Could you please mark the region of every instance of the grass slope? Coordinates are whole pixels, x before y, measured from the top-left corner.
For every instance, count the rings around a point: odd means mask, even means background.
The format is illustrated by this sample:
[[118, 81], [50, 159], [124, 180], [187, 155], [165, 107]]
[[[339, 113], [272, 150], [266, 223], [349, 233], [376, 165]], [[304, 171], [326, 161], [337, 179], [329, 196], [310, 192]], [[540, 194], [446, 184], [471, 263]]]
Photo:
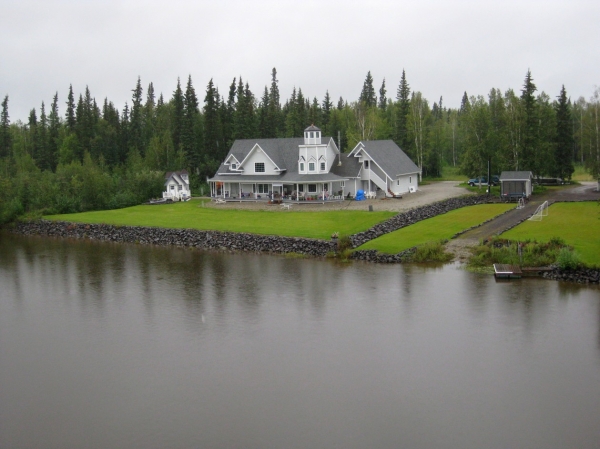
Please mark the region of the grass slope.
[[380, 222], [394, 216], [395, 212], [341, 211], [284, 211], [274, 205], [272, 211], [254, 211], [230, 209], [218, 209], [211, 207], [203, 207], [197, 200], [183, 203], [175, 203], [167, 205], [143, 206], [136, 206], [122, 209], [47, 216], [46, 219], [83, 223], [99, 223], [117, 225], [140, 226], [240, 232], [267, 235], [329, 239], [334, 231], [343, 235], [348, 235], [363, 231]]
[[579, 203], [555, 203], [548, 208], [548, 216], [541, 221], [527, 221], [501, 235], [505, 239], [522, 241], [529, 240], [536, 240], [540, 242], [547, 242], [554, 237], [560, 237], [569, 245], [573, 246], [579, 255], [583, 263], [594, 266], [600, 266], [600, 206], [595, 202], [583, 202]]
[[514, 204], [485, 204], [462, 208], [417, 223], [372, 240], [359, 247], [360, 250], [375, 249], [382, 253], [395, 254], [409, 248], [449, 238], [459, 232], [481, 223], [510, 209], [515, 208]]

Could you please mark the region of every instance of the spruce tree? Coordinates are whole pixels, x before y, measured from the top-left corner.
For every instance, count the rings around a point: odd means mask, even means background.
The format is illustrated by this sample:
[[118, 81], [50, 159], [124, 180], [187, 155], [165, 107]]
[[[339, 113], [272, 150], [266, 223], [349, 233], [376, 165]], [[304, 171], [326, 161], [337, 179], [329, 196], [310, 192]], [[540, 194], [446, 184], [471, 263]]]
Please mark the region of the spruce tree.
[[532, 171], [536, 176], [540, 176], [540, 163], [537, 152], [539, 124], [538, 121], [538, 110], [536, 98], [534, 94], [537, 89], [533, 81], [530, 70], [528, 70], [522, 91], [521, 100], [523, 105], [524, 119], [524, 125], [522, 131], [522, 143], [521, 152], [518, 163], [519, 170], [525, 170]]
[[143, 157], [145, 153], [145, 149], [143, 143], [143, 135], [142, 131], [143, 123], [143, 108], [142, 101], [143, 91], [141, 85], [141, 80], [138, 76], [136, 86], [132, 91], [132, 105], [130, 115], [130, 145], [137, 150], [139, 154]]
[[382, 85], [379, 91], [380, 96], [379, 97], [379, 103], [378, 107], [382, 110], [385, 111], [387, 107], [387, 99], [386, 92], [387, 94], [385, 83], [385, 79], [384, 77], [382, 84]]
[[45, 110], [45, 105], [42, 101], [40, 112], [40, 118], [37, 133], [37, 164], [40, 169], [45, 170], [52, 170], [52, 162], [48, 142], [48, 122]]
[[308, 113], [308, 123], [316, 126], [320, 128], [322, 127], [322, 112], [318, 101], [316, 97], [314, 97]]
[[373, 79], [371, 75], [370, 70], [367, 75], [359, 98], [359, 102], [364, 103], [368, 107], [373, 107], [377, 105], [377, 99], [373, 85]]
[[270, 103], [269, 102], [270, 98], [268, 89], [265, 85], [263, 95], [259, 104], [258, 111], [258, 136], [261, 138], [269, 138], [274, 137], [273, 122], [269, 118]]
[[57, 165], [58, 159], [58, 148], [60, 128], [60, 121], [58, 109], [58, 93], [56, 92], [52, 103], [50, 112], [49, 117], [49, 129], [48, 144], [50, 157], [51, 169], [55, 170]]
[[176, 90], [174, 91], [172, 100], [173, 106], [172, 129], [172, 138], [175, 152], [181, 151], [181, 139], [183, 126], [184, 116], [184, 104], [183, 93], [181, 87], [180, 80], [178, 77]]
[[284, 134], [283, 127], [283, 117], [280, 99], [280, 95], [278, 87], [277, 72], [274, 67], [272, 70], [272, 79], [269, 94], [268, 113], [269, 133], [270, 134], [262, 137], [280, 137]]
[[410, 112], [410, 88], [406, 78], [405, 70], [403, 70], [396, 97], [397, 101], [397, 108], [395, 132], [395, 140], [399, 147], [406, 151], [408, 151], [410, 144], [408, 133], [408, 116]]
[[66, 116], [65, 114], [67, 129], [71, 132], [75, 132], [76, 123], [75, 108], [74, 96], [72, 86], [70, 84], [67, 104]]
[[28, 120], [29, 141], [28, 143], [27, 150], [29, 154], [36, 162], [39, 157], [38, 148], [38, 124], [37, 115], [34, 107], [30, 112]]
[[130, 124], [129, 117], [129, 107], [126, 101], [122, 114], [121, 119], [119, 138], [119, 148], [118, 159], [119, 163], [124, 164], [127, 160], [128, 155], [129, 151], [129, 128]]
[[220, 102], [218, 93], [211, 78], [207, 86], [204, 101], [204, 153], [208, 159], [220, 161], [224, 158], [226, 154], [221, 147], [222, 140], [220, 119], [219, 114], [219, 104]]
[[571, 152], [574, 140], [572, 127], [571, 110], [565, 87], [563, 84], [556, 106], [556, 139], [554, 149], [554, 171], [553, 175], [562, 179], [570, 180], [574, 170], [573, 164], [571, 156]]
[[0, 119], [0, 158], [6, 157], [10, 155], [11, 151], [10, 123], [8, 109], [8, 101], [9, 97], [6, 94], [2, 103], [2, 109]]
[[193, 171], [198, 171], [201, 164], [201, 157], [197, 133], [197, 128], [199, 113], [198, 107], [199, 103], [192, 82], [191, 75], [189, 75], [184, 98], [184, 110], [182, 131], [181, 138], [181, 147], [192, 170]]
[[146, 98], [146, 102], [143, 108], [143, 118], [142, 122], [143, 136], [143, 145], [146, 149], [151, 139], [155, 134], [156, 111], [155, 96], [154, 88], [152, 82], [150, 82], [147, 91]]
[[328, 91], [326, 91], [325, 97], [322, 104], [322, 115], [323, 135], [329, 135], [329, 127], [331, 112], [333, 108], [333, 104], [330, 96]]

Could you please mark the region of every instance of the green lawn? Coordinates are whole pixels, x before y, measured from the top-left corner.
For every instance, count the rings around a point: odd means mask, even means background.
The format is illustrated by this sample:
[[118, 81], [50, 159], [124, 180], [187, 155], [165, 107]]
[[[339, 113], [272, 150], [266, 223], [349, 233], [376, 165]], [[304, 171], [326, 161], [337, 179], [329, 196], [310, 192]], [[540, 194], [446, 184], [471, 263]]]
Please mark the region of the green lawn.
[[536, 240], [540, 242], [546, 242], [555, 237], [559, 237], [574, 248], [580, 256], [582, 262], [588, 265], [600, 266], [600, 206], [595, 202], [584, 202], [580, 203], [555, 203], [548, 208], [548, 217], [543, 217], [542, 221], [526, 221], [501, 236], [510, 240]]
[[382, 221], [394, 216], [395, 212], [341, 211], [303, 211], [295, 210], [285, 211], [274, 205], [272, 211], [254, 211], [230, 209], [219, 209], [212, 207], [202, 207], [202, 202], [193, 200], [188, 202], [165, 205], [146, 206], [142, 205], [122, 209], [47, 216], [45, 219], [84, 223], [100, 223], [118, 225], [140, 226], [241, 232], [268, 235], [329, 239], [334, 231], [344, 235], [348, 235], [363, 231]]
[[451, 238], [455, 234], [485, 221], [515, 207], [514, 204], [503, 204], [488, 204], [471, 206], [455, 210], [448, 213], [431, 218], [382, 236], [366, 243], [357, 249], [362, 250], [375, 249], [382, 253], [395, 254], [409, 248], [427, 243]]

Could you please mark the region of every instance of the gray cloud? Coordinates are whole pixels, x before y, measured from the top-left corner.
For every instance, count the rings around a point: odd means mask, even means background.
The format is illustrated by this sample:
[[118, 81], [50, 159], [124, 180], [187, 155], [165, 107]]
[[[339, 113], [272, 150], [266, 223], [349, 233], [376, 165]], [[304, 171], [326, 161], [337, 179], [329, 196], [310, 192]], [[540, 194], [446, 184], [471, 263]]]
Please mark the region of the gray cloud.
[[322, 99], [327, 89], [333, 98], [357, 99], [367, 71], [371, 71], [378, 89], [384, 76], [389, 96], [394, 98], [403, 67], [412, 89], [421, 91], [432, 102], [443, 96], [445, 105], [457, 107], [465, 90], [470, 95], [487, 95], [491, 87], [520, 90], [526, 72], [529, 67], [539, 90], [555, 97], [564, 83], [571, 98], [590, 97], [596, 84], [600, 84], [598, 59], [600, 3], [589, 1], [379, 1], [361, 2], [337, 1], [180, 1], [4, 0], [0, 20], [0, 38], [3, 43], [0, 59], [0, 96], [9, 95], [10, 120], [26, 119], [29, 109], [49, 103], [57, 90], [63, 115], [68, 86], [72, 83], [75, 93], [82, 93], [87, 85], [99, 103], [106, 97], [122, 109], [140, 75], [144, 90], [150, 81], [169, 99], [179, 76], [184, 84], [190, 74], [201, 102], [207, 82], [212, 78], [224, 95], [233, 78], [241, 75], [258, 97], [269, 82], [271, 69], [277, 67], [282, 98], [288, 98], [294, 86], [301, 87], [305, 96]]

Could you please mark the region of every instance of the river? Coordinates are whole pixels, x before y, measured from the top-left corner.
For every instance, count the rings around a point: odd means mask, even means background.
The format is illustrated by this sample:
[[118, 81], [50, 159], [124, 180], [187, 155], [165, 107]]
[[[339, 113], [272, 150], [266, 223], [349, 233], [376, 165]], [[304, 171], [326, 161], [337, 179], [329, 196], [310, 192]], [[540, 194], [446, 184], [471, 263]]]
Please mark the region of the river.
[[600, 442], [600, 289], [536, 279], [496, 283], [493, 277], [466, 272], [458, 266], [378, 265], [248, 254], [219, 254], [186, 249], [17, 236], [0, 233], [0, 447], [5, 448], [443, 448], [597, 448]]

